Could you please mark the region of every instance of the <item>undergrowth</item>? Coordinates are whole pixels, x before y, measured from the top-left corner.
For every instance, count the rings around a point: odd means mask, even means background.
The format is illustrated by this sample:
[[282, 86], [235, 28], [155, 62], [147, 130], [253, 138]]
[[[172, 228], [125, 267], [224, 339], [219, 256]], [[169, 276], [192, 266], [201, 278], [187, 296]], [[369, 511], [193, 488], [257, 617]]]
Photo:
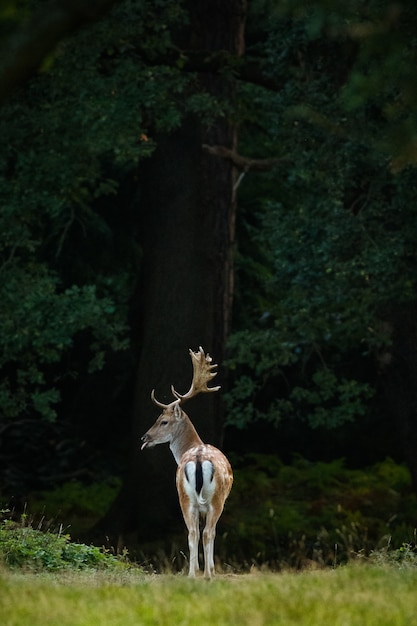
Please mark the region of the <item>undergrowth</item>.
[[3, 519], [0, 523], [0, 564], [13, 569], [21, 569], [32, 572], [74, 570], [104, 570], [125, 569], [131, 566], [125, 556], [116, 556], [109, 551], [97, 547], [71, 541], [69, 535], [63, 534], [61, 527], [57, 532], [43, 531], [39, 528], [34, 528], [26, 515], [22, 515], [19, 523], [9, 519]]
[[[295, 569], [335, 567], [356, 559], [403, 568], [416, 566], [416, 551], [417, 502], [407, 468], [388, 459], [364, 470], [347, 468], [343, 459], [325, 463], [296, 458], [291, 465], [284, 464], [275, 456], [252, 454], [243, 459], [232, 459], [235, 476], [232, 492], [219, 523], [215, 551], [217, 569], [226, 573], [244, 573], [253, 569], [271, 571]], [[72, 541], [55, 522], [44, 522], [46, 514], [50, 520], [62, 519], [73, 536], [74, 522], [78, 527], [93, 518], [95, 523], [119, 485], [114, 482], [101, 491], [99, 484], [87, 485], [77, 482], [63, 485], [29, 500], [30, 511], [35, 513], [32, 521], [25, 515], [17, 522], [6, 519], [0, 523], [0, 561], [9, 566], [37, 571], [71, 568], [106, 568], [123, 566], [123, 557], [116, 557], [115, 553]], [[185, 572], [188, 567], [187, 535], [179, 512], [177, 527], [169, 529], [152, 543], [146, 543], [135, 535], [124, 536], [131, 560], [144, 564], [149, 572]], [[35, 524], [33, 520], [40, 516], [43, 523]]]
[[77, 537], [92, 528], [103, 516], [114, 500], [121, 486], [121, 480], [112, 476], [106, 480], [86, 484], [78, 480], [73, 480], [61, 484], [51, 489], [30, 494], [26, 505], [33, 515], [47, 516], [49, 518], [65, 520], [70, 525], [72, 537]]
[[370, 563], [375, 565], [387, 567], [387, 566], [402, 570], [407, 569], [417, 569], [417, 558], [416, 543], [403, 543], [400, 548], [392, 549], [389, 542], [387, 546], [378, 550], [372, 550], [369, 556], [366, 560]]
[[[44, 531], [39, 528], [33, 528], [26, 515], [22, 515], [20, 522], [4, 519], [0, 522], [0, 565], [10, 570], [41, 574], [46, 573], [73, 574], [102, 572], [106, 577], [116, 575], [119, 583], [124, 574], [145, 574], [145, 570], [128, 561], [127, 553], [118, 557], [109, 551], [97, 547], [71, 541], [69, 535], [63, 534], [60, 529], [56, 532]], [[417, 569], [417, 555], [415, 543], [404, 543], [398, 548], [394, 548], [389, 540], [385, 547], [373, 550], [367, 555], [363, 549], [354, 555], [350, 558], [379, 567], [388, 567], [402, 570], [407, 569]], [[164, 566], [164, 574], [174, 573], [174, 569]], [[264, 566], [260, 569], [265, 573], [271, 570]], [[311, 563], [307, 563], [307, 568], [311, 570]], [[252, 567], [252, 574], [257, 569]], [[239, 572], [243, 573], [244, 567]]]
[[278, 457], [251, 454], [241, 462], [234, 463], [235, 480], [231, 496], [219, 525], [216, 553], [227, 561], [234, 557], [236, 562], [254, 566], [265, 565], [275, 570], [289, 567], [298, 569], [313, 566], [326, 567], [348, 562], [359, 555], [368, 557], [379, 552], [394, 554], [397, 549], [402, 555], [407, 545], [412, 553], [416, 541], [415, 532], [417, 521], [417, 501], [407, 468], [389, 459], [364, 469], [347, 468], [342, 458], [328, 463], [312, 462], [297, 457], [291, 465], [283, 464]]

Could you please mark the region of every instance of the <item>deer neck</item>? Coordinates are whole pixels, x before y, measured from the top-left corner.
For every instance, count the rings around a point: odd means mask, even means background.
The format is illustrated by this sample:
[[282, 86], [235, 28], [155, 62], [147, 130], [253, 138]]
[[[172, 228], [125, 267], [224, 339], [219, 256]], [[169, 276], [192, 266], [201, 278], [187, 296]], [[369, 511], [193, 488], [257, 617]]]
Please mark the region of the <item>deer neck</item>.
[[176, 435], [172, 440], [170, 444], [170, 448], [177, 464], [179, 464], [181, 458], [186, 451], [193, 447], [204, 444], [203, 443], [192, 423], [186, 415], [184, 420]]

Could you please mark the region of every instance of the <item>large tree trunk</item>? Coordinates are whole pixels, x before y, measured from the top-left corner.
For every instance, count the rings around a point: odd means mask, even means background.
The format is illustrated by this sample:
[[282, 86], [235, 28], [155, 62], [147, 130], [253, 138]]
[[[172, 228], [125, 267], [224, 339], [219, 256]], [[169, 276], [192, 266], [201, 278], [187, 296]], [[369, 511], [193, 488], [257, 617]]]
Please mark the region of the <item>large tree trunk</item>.
[[[142, 272], [137, 297], [141, 314], [132, 322], [138, 329], [138, 350], [139, 358], [133, 416], [131, 459], [130, 471], [119, 496], [100, 526], [111, 537], [123, 535], [122, 543], [127, 542], [126, 533], [134, 533], [139, 544], [154, 540], [161, 540], [182, 522], [175, 487], [175, 463], [167, 446], [160, 446], [150, 451], [140, 452], [140, 437], [149, 427], [159, 412], [150, 402], [150, 390], [155, 387], [157, 399], [167, 402], [172, 400], [170, 384], [180, 391], [188, 389], [192, 372], [188, 349], [202, 345], [221, 366], [228, 329], [233, 289], [233, 251], [235, 208], [234, 186], [235, 172], [230, 162], [202, 153], [202, 144], [221, 144], [234, 149], [236, 142], [236, 128], [221, 117], [209, 129], [203, 128], [197, 120], [187, 120], [179, 132], [160, 140], [158, 149], [141, 177], [139, 205], [143, 251]], [[244, 0], [214, 1], [200, 0], [192, 4], [192, 38], [202, 50], [227, 50], [236, 54], [243, 53]], [[204, 441], [220, 445], [223, 418], [221, 394], [208, 394], [191, 401], [185, 408]], [[234, 84], [222, 77], [207, 76], [200, 78], [208, 91], [220, 98], [232, 98]], [[220, 366], [217, 384], [225, 383]]]

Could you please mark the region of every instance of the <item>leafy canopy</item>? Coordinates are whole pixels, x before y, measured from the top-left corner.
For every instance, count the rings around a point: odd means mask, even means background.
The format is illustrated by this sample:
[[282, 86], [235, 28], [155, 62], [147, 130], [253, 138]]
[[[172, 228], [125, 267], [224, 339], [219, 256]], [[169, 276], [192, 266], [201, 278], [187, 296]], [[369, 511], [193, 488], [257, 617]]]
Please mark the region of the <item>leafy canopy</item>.
[[416, 281], [415, 234], [417, 224], [415, 178], [412, 155], [402, 139], [404, 122], [415, 132], [415, 99], [411, 98], [415, 47], [409, 23], [416, 23], [417, 11], [408, 3], [403, 3], [397, 16], [386, 3], [315, 4], [307, 8], [294, 1], [291, 15], [278, 11], [274, 19], [262, 24], [263, 39], [255, 27], [248, 52], [266, 57], [269, 75], [284, 84], [275, 94], [249, 86], [242, 86], [242, 150], [256, 154], [260, 143], [271, 154], [288, 157], [285, 163], [262, 179], [247, 178], [240, 189], [242, 210], [235, 331], [230, 340], [230, 367], [236, 375], [229, 397], [229, 423], [243, 428], [254, 419], [267, 419], [276, 424], [286, 417], [307, 420], [311, 426], [337, 427], [368, 413], [376, 388], [377, 373], [389, 362], [392, 337], [390, 314], [395, 307], [406, 307], [415, 299]]
[[[171, 45], [170, 30], [185, 22], [182, 5], [172, 0], [158, 2], [127, 0], [116, 5], [109, 16], [59, 44], [53, 55], [45, 60], [42, 71], [3, 106], [0, 127], [2, 142], [0, 157], [1, 240], [0, 245], [0, 402], [3, 418], [13, 419], [19, 416], [54, 418], [62, 381], [68, 376], [104, 367], [108, 353], [128, 346], [128, 305], [140, 265], [140, 251], [137, 241], [138, 220], [129, 207], [124, 184], [136, 182], [139, 163], [155, 150], [157, 133], [168, 132], [178, 127], [185, 112], [208, 112], [212, 102], [193, 87], [194, 76], [157, 62]], [[1, 16], [5, 23], [16, 22], [27, 12], [41, 4], [33, 1], [20, 10], [14, 2]]]

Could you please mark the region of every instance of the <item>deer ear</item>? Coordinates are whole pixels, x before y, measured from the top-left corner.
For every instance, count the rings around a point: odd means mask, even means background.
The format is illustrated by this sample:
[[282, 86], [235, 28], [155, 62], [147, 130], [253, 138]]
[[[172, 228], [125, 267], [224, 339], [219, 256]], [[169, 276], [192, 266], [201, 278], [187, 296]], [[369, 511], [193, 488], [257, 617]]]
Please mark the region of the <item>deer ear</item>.
[[174, 406], [174, 416], [176, 420], [180, 420], [182, 417], [182, 410], [178, 402]]

